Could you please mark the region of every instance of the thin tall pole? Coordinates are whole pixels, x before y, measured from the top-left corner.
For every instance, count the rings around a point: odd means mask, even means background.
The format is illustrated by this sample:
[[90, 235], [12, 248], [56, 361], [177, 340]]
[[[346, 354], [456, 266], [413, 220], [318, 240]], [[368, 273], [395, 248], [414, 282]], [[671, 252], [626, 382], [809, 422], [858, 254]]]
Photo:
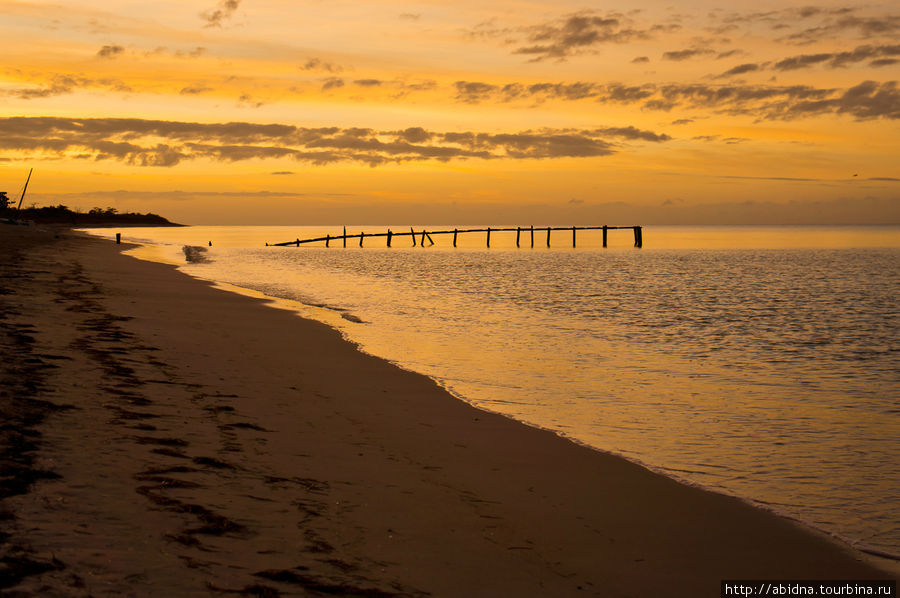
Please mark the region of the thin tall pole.
[[27, 177], [26, 182], [21, 195], [20, 200], [17, 206], [16, 213], [17, 218], [23, 201], [33, 170], [34, 168], [30, 169]]

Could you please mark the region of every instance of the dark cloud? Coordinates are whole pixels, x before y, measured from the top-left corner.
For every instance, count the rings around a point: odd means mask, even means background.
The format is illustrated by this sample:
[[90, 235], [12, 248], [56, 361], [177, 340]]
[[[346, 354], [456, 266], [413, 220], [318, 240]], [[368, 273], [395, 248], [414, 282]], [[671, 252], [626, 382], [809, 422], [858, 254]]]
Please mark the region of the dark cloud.
[[641, 56], [633, 59], [631, 62], [636, 64], [645, 63], [649, 63], [649, 57], [645, 56]]
[[404, 20], [417, 21], [420, 19], [421, 15], [417, 13], [403, 13], [399, 15], [400, 20]]
[[679, 119], [672, 121], [671, 125], [683, 125], [692, 123], [695, 120], [691, 119]]
[[481, 82], [458, 81], [454, 83], [457, 92], [456, 99], [469, 103], [478, 103], [490, 99], [493, 93], [499, 89], [497, 86]]
[[295, 172], [291, 171], [276, 171], [269, 173], [272, 175], [292, 175], [296, 174]]
[[664, 60], [677, 61], [682, 61], [705, 55], [713, 54], [716, 52], [709, 48], [690, 48], [688, 49], [664, 52], [663, 57]]
[[322, 91], [326, 91], [331, 89], [343, 87], [345, 84], [343, 79], [335, 77], [331, 77], [323, 80]]
[[[884, 64], [873, 64], [884, 60], [890, 61], [896, 56], [900, 56], [900, 45], [862, 45], [851, 51], [832, 53], [805, 54], [788, 57], [775, 63], [773, 68], [780, 71], [796, 70], [809, 67], [823, 63], [832, 68], [838, 68], [869, 60], [871, 66], [883, 66]], [[892, 64], [892, 61], [885, 64]]]
[[133, 90], [119, 79], [109, 78], [90, 79], [80, 75], [60, 74], [52, 74], [38, 86], [25, 88], [10, 89], [0, 93], [25, 100], [38, 99], [72, 93], [78, 89], [99, 88], [125, 93]]
[[179, 92], [180, 95], [193, 95], [202, 94], [208, 92], [213, 91], [213, 89], [201, 84], [189, 86], [182, 88]]
[[533, 56], [533, 62], [548, 59], [564, 60], [569, 57], [587, 51], [594, 46], [605, 43], [624, 43], [634, 40], [645, 40], [651, 38], [651, 31], [635, 29], [628, 24], [624, 15], [617, 13], [609, 13], [601, 17], [589, 11], [570, 15], [562, 19], [526, 28], [525, 31], [529, 45], [519, 46], [512, 53]]
[[758, 64], [754, 63], [746, 63], [734, 67], [717, 76], [716, 78], [725, 78], [761, 70], [762, 67]]
[[360, 79], [352, 81], [356, 85], [366, 87], [376, 87], [382, 85], [383, 82], [381, 80], [373, 79]]
[[101, 58], [112, 58], [120, 54], [124, 53], [125, 48], [119, 45], [103, 45], [96, 55]]
[[743, 50], [735, 49], [719, 53], [716, 57], [716, 60], [719, 60], [733, 56], [744, 54]]
[[512, 133], [458, 132], [436, 132], [414, 127], [398, 131], [380, 131], [364, 128], [305, 128], [276, 124], [265, 125], [237, 122], [215, 124], [135, 119], [28, 117], [0, 118], [0, 149], [70, 158], [79, 157], [95, 160], [114, 160], [141, 166], [173, 166], [188, 160], [209, 159], [224, 161], [283, 158], [314, 164], [354, 161], [372, 165], [416, 161], [447, 161], [453, 159], [540, 159], [606, 156], [618, 150], [610, 138], [662, 142], [669, 140], [670, 136], [630, 127], [610, 127], [591, 130], [545, 129]]
[[317, 57], [308, 59], [304, 64], [299, 67], [301, 70], [312, 71], [323, 71], [331, 73], [338, 73], [344, 71], [344, 67], [332, 63], [326, 62]]
[[847, 90], [838, 97], [800, 102], [786, 108], [782, 111], [772, 113], [776, 117], [789, 118], [829, 113], [849, 114], [860, 120], [866, 120], [878, 118], [900, 119], [900, 92], [895, 81], [880, 83], [872, 81], [866, 81]]
[[221, 27], [223, 22], [229, 20], [240, 4], [241, 0], [221, 0], [215, 8], [203, 12], [200, 16], [206, 22], [205, 27]]
[[878, 67], [889, 66], [900, 63], [900, 60], [891, 58], [880, 59], [874, 60], [869, 63], [869, 66], [874, 67]]
[[868, 81], [846, 90], [813, 87], [809, 86], [681, 84], [629, 86], [619, 84], [579, 83], [541, 83], [529, 85], [518, 83], [497, 84], [473, 81], [460, 81], [455, 84], [457, 91], [456, 99], [468, 103], [525, 101], [538, 102], [550, 100], [590, 101], [635, 105], [648, 110], [669, 111], [677, 107], [688, 109], [705, 109], [728, 115], [751, 115], [763, 120], [786, 120], [821, 114], [848, 114], [858, 119], [897, 118], [898, 106], [896, 82], [879, 83]]
[[819, 25], [782, 37], [779, 41], [803, 45], [830, 39], [845, 33], [855, 34], [859, 37], [864, 39], [887, 38], [896, 37], [900, 31], [900, 15], [867, 16], [863, 17], [845, 13], [837, 18], [828, 18]]

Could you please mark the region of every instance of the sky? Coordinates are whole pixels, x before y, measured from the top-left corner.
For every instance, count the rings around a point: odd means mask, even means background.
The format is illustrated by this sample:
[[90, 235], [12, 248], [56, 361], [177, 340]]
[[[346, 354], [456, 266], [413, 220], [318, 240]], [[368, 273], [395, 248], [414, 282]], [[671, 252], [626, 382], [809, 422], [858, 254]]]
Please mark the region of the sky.
[[820, 0], [814, 4], [789, 0], [577, 2], [568, 0], [421, 1], [367, 0], [82, 0], [75, 2], [0, 0], [0, 189], [17, 198], [30, 168], [35, 169], [24, 204], [153, 212], [187, 224], [781, 224], [900, 223], [900, 3]]

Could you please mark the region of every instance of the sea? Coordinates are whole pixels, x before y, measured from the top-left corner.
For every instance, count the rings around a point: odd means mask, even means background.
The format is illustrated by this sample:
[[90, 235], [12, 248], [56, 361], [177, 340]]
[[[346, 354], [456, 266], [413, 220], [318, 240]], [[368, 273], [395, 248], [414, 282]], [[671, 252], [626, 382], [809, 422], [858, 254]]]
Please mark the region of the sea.
[[[416, 236], [394, 236], [389, 248], [384, 237], [340, 239], [297, 246], [271, 246], [282, 242], [343, 233], [344, 227], [274, 226], [195, 226], [180, 228], [97, 229], [89, 232], [140, 245], [129, 252], [139, 258], [174, 264], [185, 273], [239, 293], [268, 297], [272, 305], [331, 325], [362, 350], [434, 379], [459, 399], [637, 463], [682, 482], [737, 497], [838, 537], [865, 551], [900, 560], [900, 226], [643, 227], [643, 248], [635, 248], [632, 229], [610, 230], [606, 249], [600, 231], [578, 231], [574, 248], [572, 231], [553, 231], [548, 245], [546, 229], [492, 232], [489, 249], [485, 232], [461, 233], [454, 248], [449, 235], [429, 234], [423, 245], [420, 231], [452, 230], [454, 226], [415, 226]], [[347, 235], [410, 231], [410, 226], [358, 226], [346, 226]]]

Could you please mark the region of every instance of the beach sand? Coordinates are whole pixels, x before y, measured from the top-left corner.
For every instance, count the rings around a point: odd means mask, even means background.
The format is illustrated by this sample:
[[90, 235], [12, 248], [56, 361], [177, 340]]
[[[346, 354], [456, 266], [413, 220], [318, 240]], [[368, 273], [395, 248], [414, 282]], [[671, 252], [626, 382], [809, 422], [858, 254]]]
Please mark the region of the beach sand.
[[263, 301], [212, 288], [169, 267], [121, 255], [121, 245], [60, 230], [5, 226], [0, 234], [0, 323], [3, 479], [0, 527], [0, 589], [15, 595], [92, 596], [322, 595], [381, 596], [718, 596], [721, 579], [887, 579], [894, 573], [836, 541], [736, 499], [685, 486], [636, 465], [464, 404], [428, 379], [362, 353], [328, 327], [264, 305]]

